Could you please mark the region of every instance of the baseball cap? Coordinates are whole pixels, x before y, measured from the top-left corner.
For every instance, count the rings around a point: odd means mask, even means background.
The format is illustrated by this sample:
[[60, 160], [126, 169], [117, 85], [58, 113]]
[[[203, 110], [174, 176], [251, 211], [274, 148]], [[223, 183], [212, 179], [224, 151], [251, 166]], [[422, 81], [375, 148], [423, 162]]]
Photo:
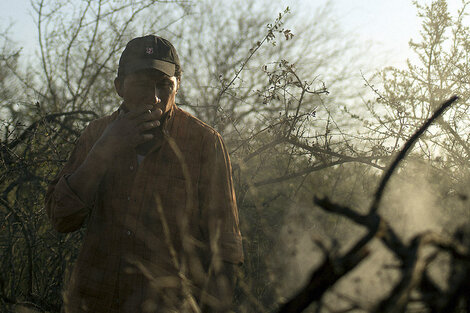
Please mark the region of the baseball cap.
[[160, 71], [169, 76], [175, 76], [176, 66], [180, 67], [179, 57], [178, 56], [175, 48], [169, 41], [161, 37], [153, 35], [147, 35], [147, 36], [135, 38], [128, 42], [119, 60], [118, 75], [120, 77], [144, 69], [155, 69]]

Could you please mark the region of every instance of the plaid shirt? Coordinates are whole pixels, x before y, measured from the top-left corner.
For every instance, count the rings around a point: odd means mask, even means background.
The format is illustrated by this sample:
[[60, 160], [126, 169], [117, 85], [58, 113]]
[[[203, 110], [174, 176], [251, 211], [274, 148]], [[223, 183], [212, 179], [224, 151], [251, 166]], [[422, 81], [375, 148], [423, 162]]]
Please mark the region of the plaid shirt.
[[229, 157], [221, 136], [214, 130], [185, 111], [173, 106], [162, 126], [165, 139], [161, 145], [153, 148], [139, 165], [135, 151], [129, 151], [115, 158], [102, 180], [92, 206], [85, 205], [67, 183], [67, 178], [80, 166], [95, 143], [109, 124], [117, 118], [119, 111], [90, 123], [81, 136], [69, 160], [57, 177], [50, 185], [46, 197], [47, 213], [55, 228], [62, 233], [78, 230], [88, 216], [87, 230], [80, 253], [65, 292], [64, 305], [67, 312], [137, 312], [143, 310], [166, 312], [163, 307], [176, 307], [182, 303], [191, 306], [190, 293], [198, 298], [207, 278], [207, 272], [217, 259], [236, 264], [243, 262], [243, 251]]

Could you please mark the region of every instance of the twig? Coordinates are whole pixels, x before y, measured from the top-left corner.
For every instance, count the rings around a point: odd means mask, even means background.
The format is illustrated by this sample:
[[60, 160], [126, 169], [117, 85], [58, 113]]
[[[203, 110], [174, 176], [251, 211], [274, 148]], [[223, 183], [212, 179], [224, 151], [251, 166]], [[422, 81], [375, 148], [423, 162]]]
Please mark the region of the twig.
[[413, 135], [406, 143], [393, 162], [389, 168], [384, 174], [369, 210], [370, 213], [375, 213], [379, 206], [384, 190], [394, 171], [398, 165], [404, 158], [417, 140], [427, 129], [432, 123], [436, 119], [445, 112], [446, 109], [459, 98], [455, 95], [448, 100], [443, 103], [434, 113]]

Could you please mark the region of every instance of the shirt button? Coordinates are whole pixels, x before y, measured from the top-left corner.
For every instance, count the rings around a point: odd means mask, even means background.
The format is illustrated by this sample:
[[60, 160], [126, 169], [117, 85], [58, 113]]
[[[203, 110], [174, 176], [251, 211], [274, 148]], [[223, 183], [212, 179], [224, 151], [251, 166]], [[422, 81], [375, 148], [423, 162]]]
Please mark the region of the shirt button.
[[129, 230], [127, 230], [127, 235], [130, 236], [131, 235], [131, 231]]
[[131, 164], [130, 169], [131, 170], [135, 169], [134, 168]]
[[130, 201], [131, 197], [130, 199], [130, 195], [129, 197], [128, 195], [127, 200]]

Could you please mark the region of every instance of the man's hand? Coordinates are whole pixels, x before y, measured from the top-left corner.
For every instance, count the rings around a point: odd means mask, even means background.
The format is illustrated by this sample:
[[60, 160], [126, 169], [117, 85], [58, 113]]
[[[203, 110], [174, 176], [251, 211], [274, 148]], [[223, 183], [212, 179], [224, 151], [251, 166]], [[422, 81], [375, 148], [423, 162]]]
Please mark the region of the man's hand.
[[111, 159], [117, 154], [123, 151], [134, 148], [143, 143], [153, 139], [154, 135], [149, 131], [159, 126], [160, 126], [160, 119], [163, 113], [161, 109], [155, 109], [155, 107], [151, 105], [146, 105], [138, 110], [120, 114], [116, 120], [110, 124], [108, 126], [93, 147], [94, 152], [99, 154], [102, 159]]
[[162, 109], [156, 109], [151, 105], [145, 105], [141, 109], [122, 114], [113, 122], [109, 124], [88, 154], [85, 160], [76, 171], [67, 178], [70, 187], [84, 203], [91, 204], [101, 180], [107, 169], [108, 160], [112, 160], [119, 153], [128, 149], [132, 149], [141, 144], [149, 140], [153, 139], [154, 135], [147, 132], [159, 126], [162, 115]]

